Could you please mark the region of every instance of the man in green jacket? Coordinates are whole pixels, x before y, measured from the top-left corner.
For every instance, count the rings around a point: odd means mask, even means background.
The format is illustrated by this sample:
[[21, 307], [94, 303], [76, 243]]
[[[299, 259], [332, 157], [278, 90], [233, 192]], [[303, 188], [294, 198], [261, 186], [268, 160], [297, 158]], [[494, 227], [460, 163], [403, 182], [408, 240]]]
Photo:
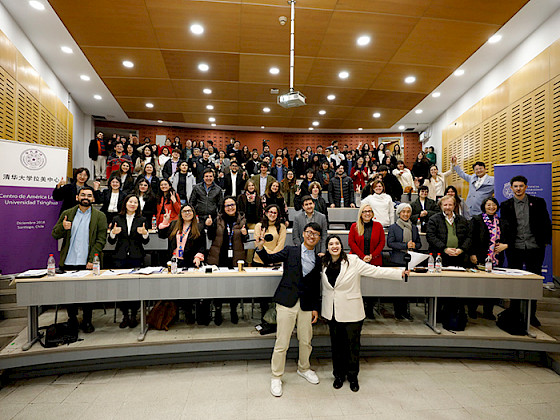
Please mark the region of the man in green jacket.
[[[57, 223], [52, 230], [52, 236], [56, 239], [64, 239], [60, 255], [60, 266], [65, 270], [93, 270], [93, 261], [95, 254], [101, 255], [106, 242], [107, 234], [107, 220], [105, 214], [91, 207], [94, 201], [93, 188], [86, 185], [79, 192], [76, 198], [79, 204], [62, 212]], [[90, 333], [94, 331], [92, 323], [92, 304], [82, 304], [83, 318], [80, 328], [86, 333]], [[77, 316], [78, 310], [78, 304], [67, 305], [69, 325], [78, 326]]]

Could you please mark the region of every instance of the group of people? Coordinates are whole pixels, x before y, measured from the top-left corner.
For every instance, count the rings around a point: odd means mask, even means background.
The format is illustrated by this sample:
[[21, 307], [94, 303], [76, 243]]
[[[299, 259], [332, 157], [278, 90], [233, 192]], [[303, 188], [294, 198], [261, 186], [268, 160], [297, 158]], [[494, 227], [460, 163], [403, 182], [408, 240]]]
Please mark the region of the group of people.
[[[277, 336], [272, 359], [271, 394], [282, 396], [282, 377], [291, 334], [296, 324], [300, 344], [298, 374], [311, 383], [319, 383], [319, 378], [310, 368], [312, 325], [320, 315], [328, 321], [331, 337], [334, 381], [333, 386], [339, 389], [347, 379], [353, 392], [358, 390], [360, 335], [364, 319], [373, 316], [373, 299], [360, 296], [361, 275], [399, 280], [409, 273], [404, 270], [406, 251], [421, 249], [420, 233], [425, 231], [430, 253], [442, 255], [443, 265], [465, 266], [482, 264], [489, 255], [495, 266], [503, 265], [505, 252], [509, 267], [522, 268], [540, 274], [546, 245], [551, 242], [551, 224], [544, 200], [526, 194], [528, 180], [520, 175], [510, 180], [514, 197], [500, 204], [493, 196], [494, 181], [481, 161], [474, 164], [472, 175], [467, 175], [452, 157], [453, 170], [470, 184], [466, 202], [461, 200], [455, 188], [438, 182], [437, 166], [421, 183], [417, 174], [410, 175], [419, 197], [412, 203], [400, 203], [403, 175], [392, 174], [389, 160], [378, 167], [373, 180], [364, 162], [389, 157], [381, 145], [374, 151], [363, 145], [356, 160], [361, 176], [342, 162], [346, 159], [336, 144], [322, 153], [315, 153], [310, 162], [320, 161], [318, 170], [306, 166], [309, 159], [308, 149], [292, 160], [281, 148], [274, 157], [265, 145], [262, 154], [249, 153], [234, 139], [226, 150], [217, 152], [209, 143], [200, 156], [200, 147], [169, 145], [172, 157], [161, 166], [152, 159], [144, 165], [136, 179], [128, 172], [138, 164], [125, 166], [123, 173], [108, 177], [108, 188], [101, 192], [99, 180], [88, 186], [89, 169], [79, 168], [72, 184], [58, 184], [52, 196], [64, 202], [61, 214], [52, 232], [53, 237], [63, 240], [60, 264], [66, 270], [91, 269], [96, 255], [102, 259], [106, 240], [116, 245], [110, 263], [117, 269], [143, 266], [149, 228], [156, 227], [159, 237], [168, 239], [166, 258], [176, 257], [180, 268], [199, 267], [204, 264], [233, 268], [238, 260], [245, 260], [256, 266], [284, 265], [283, 275], [273, 299], [277, 315]], [[363, 194], [357, 221], [350, 226], [348, 241], [350, 254], [345, 253], [340, 236], [327, 234], [327, 207], [355, 207], [355, 179]], [[223, 324], [222, 300], [181, 301], [188, 321], [207, 326], [212, 321], [210, 307], [213, 302], [215, 325]], [[93, 331], [91, 306], [83, 305], [83, 321], [78, 325], [76, 305], [69, 305], [68, 310], [69, 322], [87, 333]], [[138, 306], [136, 302], [120, 302], [123, 315], [120, 328], [136, 327]], [[393, 301], [396, 319], [412, 319], [406, 298]], [[250, 229], [254, 230], [256, 249], [254, 255], [244, 249]], [[230, 321], [238, 323], [238, 300], [229, 300]], [[485, 300], [483, 317], [494, 319], [494, 302]], [[384, 268], [383, 250], [386, 239], [391, 252], [384, 265], [402, 268]], [[479, 302], [468, 301], [469, 315], [474, 319]], [[285, 246], [288, 226], [292, 223], [293, 246]], [[301, 209], [292, 222], [288, 220], [287, 207]], [[262, 316], [272, 301], [260, 298]], [[530, 323], [538, 326], [534, 304]], [[321, 190], [328, 189], [328, 202], [321, 197]], [[401, 171], [403, 164], [397, 160], [393, 171]], [[218, 156], [218, 163], [210, 162], [210, 155]], [[101, 204], [101, 211], [92, 207], [93, 203]], [[157, 180], [159, 167], [163, 177]], [[146, 142], [144, 150], [153, 146]]]

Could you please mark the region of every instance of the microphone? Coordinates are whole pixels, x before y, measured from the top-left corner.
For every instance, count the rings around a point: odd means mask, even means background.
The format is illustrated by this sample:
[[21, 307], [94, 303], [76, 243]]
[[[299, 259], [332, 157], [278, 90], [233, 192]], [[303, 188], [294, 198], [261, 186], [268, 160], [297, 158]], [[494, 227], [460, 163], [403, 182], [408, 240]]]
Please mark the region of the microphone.
[[[406, 264], [405, 269], [406, 270], [408, 270], [408, 266], [410, 261], [411, 261], [411, 256], [407, 251], [404, 256], [404, 260]], [[409, 275], [405, 274], [405, 282], [408, 282], [408, 276]]]
[[[273, 241], [274, 237], [272, 234], [265, 234], [264, 238], [265, 242], [269, 242]], [[257, 240], [255, 239], [251, 239], [246, 242], [254, 242]]]

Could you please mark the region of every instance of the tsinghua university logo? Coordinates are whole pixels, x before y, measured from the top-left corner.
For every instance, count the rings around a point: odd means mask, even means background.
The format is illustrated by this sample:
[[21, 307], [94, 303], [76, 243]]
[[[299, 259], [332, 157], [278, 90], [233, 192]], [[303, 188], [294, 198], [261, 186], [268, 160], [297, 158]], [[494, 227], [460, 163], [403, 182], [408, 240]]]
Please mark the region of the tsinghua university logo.
[[513, 197], [513, 191], [512, 191], [510, 182], [505, 182], [507, 183], [504, 183], [502, 192], [503, 196], [507, 199], [509, 199]]
[[37, 149], [27, 149], [21, 153], [20, 157], [20, 161], [22, 165], [26, 168], [30, 170], [40, 170], [46, 165], [47, 161], [46, 155], [41, 151]]

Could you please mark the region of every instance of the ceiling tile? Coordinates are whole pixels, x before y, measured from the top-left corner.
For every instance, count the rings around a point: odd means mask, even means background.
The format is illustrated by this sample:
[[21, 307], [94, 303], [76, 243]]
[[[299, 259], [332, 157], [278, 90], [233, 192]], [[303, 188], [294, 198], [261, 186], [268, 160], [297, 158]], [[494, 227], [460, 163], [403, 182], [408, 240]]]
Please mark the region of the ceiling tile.
[[166, 122], [186, 122], [183, 117], [183, 114], [179, 113], [154, 112], [153, 112], [127, 112], [128, 117], [132, 119], [137, 119], [152, 120], [156, 121], [161, 119]]
[[[155, 78], [168, 79], [169, 77], [160, 50], [152, 49], [130, 49], [118, 48], [96, 47], [83, 47], [82, 49], [96, 71], [102, 77], [124, 77], [147, 78]], [[123, 60], [131, 60], [134, 64], [134, 68], [127, 68], [122, 65]]]
[[[162, 53], [169, 75], [173, 79], [188, 79], [237, 81], [239, 76], [239, 54], [214, 53], [193, 51], [177, 51], [163, 50]], [[203, 72], [198, 69], [199, 63], [206, 63], [211, 68], [207, 71]]]
[[[320, 59], [316, 59], [313, 64], [311, 71], [306, 81], [306, 85], [323, 86], [329, 86], [347, 88], [369, 88], [377, 76], [383, 68], [384, 63], [378, 62], [350, 61]], [[340, 71], [346, 71], [351, 75], [346, 79], [340, 79], [338, 75]]]
[[487, 23], [501, 25], [508, 21], [514, 14], [528, 2], [528, 0], [494, 0], [490, 1], [486, 0], [433, 0], [423, 16], [428, 17], [465, 21]]
[[[183, 117], [186, 123], [204, 124], [208, 124], [208, 128], [210, 128], [211, 124], [208, 119], [210, 117], [206, 114], [194, 113], [184, 113]], [[219, 116], [215, 116], [216, 120], [217, 128], [218, 130], [220, 126], [227, 125], [238, 125], [238, 115], [221, 115]]]
[[392, 91], [374, 90], [367, 90], [358, 102], [356, 102], [356, 106], [361, 107], [367, 107], [382, 106], [389, 107], [392, 109], [398, 109], [409, 110], [415, 106], [424, 99], [425, 95], [421, 93]]
[[[289, 87], [289, 75], [290, 65], [289, 56], [241, 54], [239, 64], [239, 81], [244, 82], [274, 84], [278, 86]], [[295, 57], [295, 69], [294, 74], [295, 84], [304, 84], [311, 70], [313, 63], [313, 59], [300, 57]], [[279, 69], [280, 73], [276, 75], [270, 74], [269, 70], [272, 66]]]
[[259, 117], [253, 116], [240, 115], [238, 119], [238, 124], [242, 126], [257, 126], [255, 127], [265, 126], [266, 128], [275, 127], [290, 127], [290, 117], [270, 116], [263, 116], [265, 115]]
[[[410, 92], [429, 93], [451, 74], [454, 70], [454, 68], [420, 66], [414, 65], [388, 64], [378, 76], [375, 81], [371, 86], [372, 89], [383, 90], [410, 91]], [[416, 76], [416, 81], [411, 84], [405, 83], [404, 79], [409, 76]]]
[[[214, 100], [238, 100], [238, 82], [210, 81], [188, 80], [171, 80], [177, 98], [188, 98]], [[208, 95], [202, 92], [207, 88], [211, 89], [212, 93]]]
[[[301, 91], [307, 98], [307, 105], [318, 105], [347, 106], [353, 106], [361, 97], [366, 91], [366, 89], [357, 89], [334, 87], [303, 86]], [[334, 94], [337, 98], [332, 101], [327, 100], [327, 95]]]
[[168, 79], [152, 79], [130, 78], [115, 78], [107, 77], [103, 80], [115, 98], [124, 96], [131, 97], [155, 97], [157, 98], [166, 97], [175, 98], [175, 90], [170, 80]]
[[395, 63], [403, 63], [451, 67], [457, 67], [478, 49], [499, 27], [495, 25], [467, 22], [452, 21], [422, 18], [409, 37], [402, 45], [391, 61]]
[[337, 2], [336, 11], [340, 10], [388, 14], [392, 14], [406, 16], [412, 16], [421, 17], [432, 1], [433, 0], [366, 0], [340, 0]]

